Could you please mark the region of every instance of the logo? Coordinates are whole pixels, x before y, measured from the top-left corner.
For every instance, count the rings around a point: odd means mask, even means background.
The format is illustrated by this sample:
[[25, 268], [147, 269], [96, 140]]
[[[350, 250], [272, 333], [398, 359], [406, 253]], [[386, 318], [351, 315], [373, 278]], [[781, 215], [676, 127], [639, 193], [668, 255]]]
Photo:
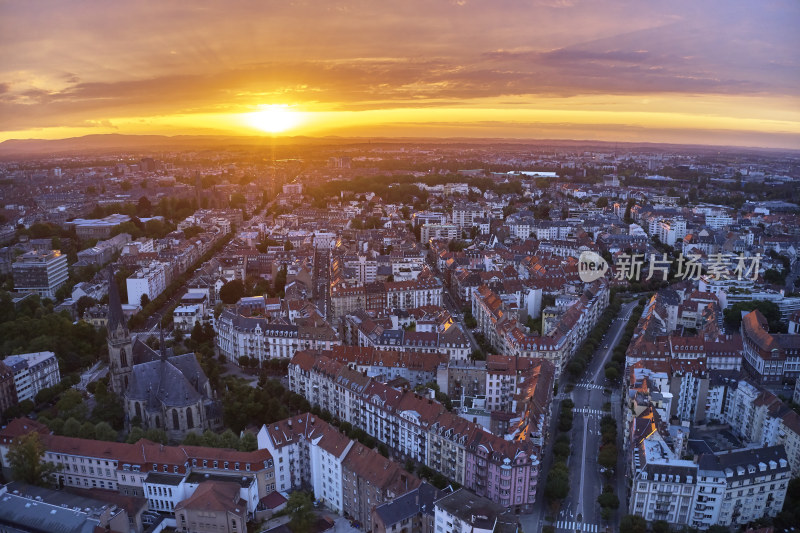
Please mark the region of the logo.
[[596, 280], [604, 276], [609, 269], [609, 266], [606, 260], [596, 253], [591, 251], [583, 251], [579, 257], [578, 270], [579, 276], [582, 281], [588, 283]]

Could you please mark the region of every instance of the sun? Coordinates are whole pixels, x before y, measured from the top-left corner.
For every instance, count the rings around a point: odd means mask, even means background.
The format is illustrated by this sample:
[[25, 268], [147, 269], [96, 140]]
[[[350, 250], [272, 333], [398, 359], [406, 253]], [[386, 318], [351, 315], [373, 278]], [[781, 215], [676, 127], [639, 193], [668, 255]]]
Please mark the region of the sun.
[[302, 115], [287, 105], [268, 105], [261, 107], [259, 111], [248, 114], [248, 121], [253, 127], [266, 132], [275, 134], [284, 132], [292, 129], [298, 126], [302, 121]]

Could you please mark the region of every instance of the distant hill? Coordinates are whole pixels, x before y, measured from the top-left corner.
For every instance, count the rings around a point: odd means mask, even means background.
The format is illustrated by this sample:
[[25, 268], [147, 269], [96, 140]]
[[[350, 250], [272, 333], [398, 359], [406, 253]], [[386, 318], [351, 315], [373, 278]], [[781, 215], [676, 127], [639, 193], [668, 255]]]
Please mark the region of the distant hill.
[[346, 145], [366, 147], [380, 145], [416, 145], [425, 146], [436, 145], [453, 147], [483, 145], [501, 145], [507, 148], [515, 146], [524, 147], [614, 151], [618, 153], [632, 151], [679, 151], [685, 153], [716, 153], [732, 151], [743, 151], [779, 153], [789, 151], [776, 149], [646, 143], [629, 143], [589, 140], [459, 138], [394, 138], [372, 137], [368, 138], [324, 137], [292, 137], [185, 135], [171, 136], [157, 135], [96, 134], [79, 137], [52, 140], [34, 139], [13, 139], [0, 142], [0, 158], [21, 157], [44, 157], [69, 154], [104, 154], [126, 152], [146, 153], [153, 152], [197, 150], [254, 149], [261, 147], [301, 145]]

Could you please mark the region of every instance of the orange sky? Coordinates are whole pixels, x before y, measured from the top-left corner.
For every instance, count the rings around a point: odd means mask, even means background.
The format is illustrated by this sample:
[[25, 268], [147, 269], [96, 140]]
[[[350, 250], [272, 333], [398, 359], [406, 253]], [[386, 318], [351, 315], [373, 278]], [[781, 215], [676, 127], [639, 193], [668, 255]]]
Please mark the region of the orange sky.
[[19, 0], [0, 3], [0, 138], [59, 138], [93, 133], [256, 134], [303, 135], [546, 138], [562, 138], [742, 145], [800, 148], [799, 1], [677, 0], [671, 2], [586, 0], [332, 1], [132, 2]]

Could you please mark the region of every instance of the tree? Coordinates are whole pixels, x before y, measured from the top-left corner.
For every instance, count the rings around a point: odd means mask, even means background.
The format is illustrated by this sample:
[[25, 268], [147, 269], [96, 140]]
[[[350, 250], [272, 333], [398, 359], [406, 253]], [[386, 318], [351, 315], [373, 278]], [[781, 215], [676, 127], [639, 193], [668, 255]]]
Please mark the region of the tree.
[[220, 436], [220, 444], [222, 448], [226, 448], [237, 449], [239, 444], [239, 437], [231, 430], [227, 428]]
[[105, 441], [117, 441], [117, 432], [106, 422], [99, 422], [95, 427], [95, 439]]
[[132, 187], [132, 185], [130, 181], [128, 180], [126, 180], [121, 183], [121, 187], [123, 191], [129, 191]]
[[140, 304], [142, 308], [146, 307], [150, 302], [150, 297], [146, 294], [142, 294], [140, 298]]
[[608, 469], [612, 469], [616, 466], [617, 460], [617, 449], [616, 445], [612, 444], [602, 445], [598, 456], [598, 463], [603, 467]]
[[20, 437], [10, 446], [7, 457], [12, 470], [12, 477], [17, 481], [33, 485], [43, 486], [48, 484], [50, 476], [58, 470], [53, 463], [43, 461], [45, 447], [38, 432], [31, 432]]
[[244, 283], [240, 280], [233, 280], [223, 285], [220, 290], [219, 296], [222, 301], [227, 304], [234, 304], [245, 295], [245, 288]]
[[545, 488], [545, 494], [549, 499], [560, 500], [564, 499], [569, 494], [569, 479], [568, 470], [566, 464], [562, 462], [557, 462], [552, 467], [547, 477]]
[[294, 250], [294, 246], [290, 240], [286, 240], [284, 244], [284, 250], [286, 251], [290, 251]]
[[299, 491], [294, 491], [290, 496], [286, 506], [286, 511], [290, 518], [289, 526], [294, 533], [306, 533], [310, 532], [315, 519], [313, 508], [313, 504], [310, 497], [307, 493]]
[[611, 509], [617, 509], [620, 503], [617, 495], [611, 492], [604, 492], [598, 496], [598, 503], [603, 507]]
[[771, 332], [778, 332], [782, 331], [783, 326], [781, 322], [780, 308], [773, 302], [761, 300], [752, 300], [745, 302], [740, 302], [733, 305], [724, 311], [724, 317], [726, 325], [733, 329], [737, 329], [741, 322], [742, 311], [747, 311], [758, 310], [767, 319], [768, 327]]
[[[653, 522], [651, 528], [653, 533], [670, 533], [671, 529], [669, 523], [664, 520], [657, 520]], [[720, 526], [725, 532], [729, 532], [729, 528], [727, 528]], [[708, 529], [707, 532], [712, 530]]]
[[80, 433], [81, 429], [81, 425], [79, 421], [74, 418], [68, 418], [64, 424], [64, 430], [63, 428], [64, 435], [71, 437], [78, 437]]
[[619, 371], [615, 366], [611, 365], [607, 365], [604, 370], [605, 376], [607, 380], [614, 382], [619, 378]]
[[243, 435], [239, 441], [238, 447], [239, 451], [248, 452], [254, 451], [257, 449], [258, 445], [256, 436], [253, 434], [248, 432]]
[[136, 212], [138, 216], [143, 217], [149, 217], [151, 212], [152, 207], [151, 203], [146, 196], [141, 196], [137, 204]]
[[600, 197], [596, 202], [596, 207], [601, 208], [606, 208], [608, 205], [608, 199], [605, 197]]
[[647, 523], [645, 519], [636, 515], [626, 515], [621, 519], [620, 526], [620, 533], [647, 533]]
[[79, 433], [79, 437], [83, 439], [94, 440], [96, 436], [95, 427], [91, 422], [87, 421], [81, 425]]

